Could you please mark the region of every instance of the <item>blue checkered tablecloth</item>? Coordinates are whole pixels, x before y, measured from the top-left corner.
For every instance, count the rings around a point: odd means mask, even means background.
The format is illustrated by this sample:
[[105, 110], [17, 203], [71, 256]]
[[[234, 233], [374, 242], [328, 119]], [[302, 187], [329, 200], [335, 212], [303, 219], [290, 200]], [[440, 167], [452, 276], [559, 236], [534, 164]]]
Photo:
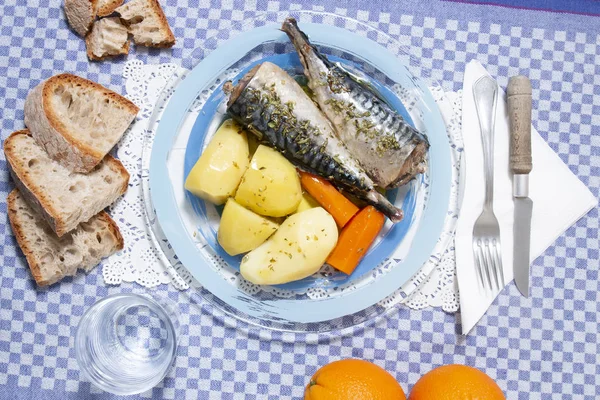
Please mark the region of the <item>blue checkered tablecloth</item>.
[[[459, 336], [459, 318], [436, 309], [417, 311], [401, 308], [375, 324], [343, 337], [327, 337], [309, 342], [247, 327], [201, 301], [194, 303], [175, 290], [163, 286], [155, 290], [181, 304], [183, 331], [174, 367], [160, 386], [135, 398], [176, 399], [278, 399], [301, 398], [305, 384], [318, 367], [339, 358], [356, 357], [371, 360], [390, 371], [407, 391], [424, 373], [441, 364], [458, 363], [476, 366], [494, 378], [510, 399], [600, 399], [599, 215], [597, 207], [559, 238], [533, 265], [531, 299], [522, 298], [512, 283], [502, 292], [474, 331], [467, 337]], [[531, 77], [534, 90], [534, 125], [571, 169], [597, 196], [600, 192], [600, 22], [597, 0], [488, 1], [489, 5], [476, 5], [477, 1], [416, 0], [316, 1], [161, 0], [178, 41], [173, 50], [134, 49], [129, 57], [152, 63], [181, 62], [208, 36], [245, 11], [313, 8], [345, 15], [368, 22], [411, 46], [412, 51], [447, 89], [460, 90], [465, 65], [472, 57], [480, 60], [504, 87], [507, 77], [521, 72]], [[75, 330], [82, 313], [97, 300], [109, 294], [126, 291], [144, 292], [137, 286], [105, 287], [98, 268], [88, 275], [81, 274], [45, 290], [37, 290], [7, 222], [5, 197], [12, 188], [3, 154], [0, 163], [0, 399], [112, 399], [118, 397], [100, 392], [81, 378], [72, 347]], [[121, 92], [123, 61], [88, 63], [84, 43], [67, 28], [59, 0], [0, 0], [0, 107], [2, 139], [23, 126], [23, 104], [28, 91], [42, 79], [63, 71], [74, 72]]]

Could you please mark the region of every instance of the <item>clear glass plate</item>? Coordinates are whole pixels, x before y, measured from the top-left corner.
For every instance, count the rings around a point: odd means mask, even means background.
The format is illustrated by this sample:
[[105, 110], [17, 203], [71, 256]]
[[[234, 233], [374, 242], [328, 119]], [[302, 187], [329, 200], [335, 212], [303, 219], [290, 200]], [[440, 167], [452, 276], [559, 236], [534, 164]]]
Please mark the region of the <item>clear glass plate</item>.
[[[160, 227], [179, 260], [202, 285], [202, 296], [228, 313], [247, 322], [275, 329], [316, 332], [340, 329], [362, 323], [386, 310], [376, 304], [396, 290], [412, 276], [430, 256], [442, 230], [450, 196], [451, 176], [450, 149], [444, 123], [428, 86], [433, 86], [429, 76], [397, 41], [365, 24], [348, 18], [320, 12], [300, 11], [287, 13], [265, 13], [216, 33], [183, 64], [191, 70], [177, 86], [159, 121], [150, 160], [150, 194]], [[227, 256], [215, 241], [219, 218], [219, 209], [187, 194], [183, 188], [184, 178], [225, 116], [225, 108], [221, 85], [225, 80], [237, 78], [254, 63], [267, 59], [274, 61], [292, 73], [300, 73], [297, 57], [285, 34], [278, 29], [281, 21], [291, 14], [321, 51], [373, 80], [387, 100], [430, 138], [429, 171], [405, 187], [389, 194], [390, 200], [403, 207], [407, 218], [397, 225], [389, 224], [354, 274], [349, 277], [326, 268], [314, 276], [295, 283], [276, 287], [262, 287], [245, 282], [239, 274], [239, 259]]]

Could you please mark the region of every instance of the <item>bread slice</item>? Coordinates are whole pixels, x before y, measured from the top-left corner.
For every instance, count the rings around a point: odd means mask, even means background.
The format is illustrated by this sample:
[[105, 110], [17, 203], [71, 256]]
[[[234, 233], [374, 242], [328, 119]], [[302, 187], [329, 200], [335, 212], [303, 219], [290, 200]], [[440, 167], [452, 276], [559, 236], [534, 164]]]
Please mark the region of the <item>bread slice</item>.
[[127, 24], [130, 32], [133, 36], [134, 42], [139, 45], [154, 47], [172, 47], [175, 43], [175, 38], [172, 32], [165, 15], [160, 5], [157, 0], [132, 0], [115, 10]]
[[68, 23], [77, 34], [85, 38], [85, 36], [91, 27], [96, 17], [96, 0], [64, 0], [64, 10]]
[[139, 110], [137, 106], [122, 96], [96, 83], [71, 74], [60, 74], [43, 81], [31, 91], [26, 98], [24, 111], [25, 123], [36, 140], [47, 152], [53, 158], [74, 172], [87, 172], [95, 167], [118, 141], [134, 119]]
[[127, 190], [129, 175], [121, 163], [109, 155], [92, 171], [87, 174], [73, 173], [57, 162], [51, 159], [30, 135], [26, 129], [12, 134], [4, 141], [4, 150], [9, 169], [17, 187], [35, 211], [36, 210], [58, 236], [62, 236], [76, 228], [78, 224], [86, 221], [112, 203]]
[[91, 32], [86, 37], [86, 41], [87, 55], [90, 60], [100, 61], [106, 58], [129, 53], [128, 29], [121, 23], [120, 17], [102, 18], [94, 24]]
[[78, 268], [88, 272], [92, 269], [104, 258], [123, 248], [124, 242], [117, 225], [106, 212], [102, 211], [94, 216], [88, 221], [81, 224], [72, 232], [59, 238], [50, 228], [39, 214], [32, 209], [20, 192], [16, 189], [9, 194], [7, 199], [8, 217], [17, 241], [25, 256], [37, 285], [44, 286], [52, 284], [67, 276], [72, 276], [76, 274]]
[[96, 0], [96, 9], [98, 17], [104, 17], [112, 14], [115, 10], [117, 8], [123, 4], [123, 0]]

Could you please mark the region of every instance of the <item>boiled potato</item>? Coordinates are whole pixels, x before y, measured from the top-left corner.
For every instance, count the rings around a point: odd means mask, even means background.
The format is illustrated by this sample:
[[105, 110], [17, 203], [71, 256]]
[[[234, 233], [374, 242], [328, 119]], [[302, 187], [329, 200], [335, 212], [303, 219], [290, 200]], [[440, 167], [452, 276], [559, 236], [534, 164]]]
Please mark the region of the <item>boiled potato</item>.
[[222, 248], [230, 255], [235, 255], [253, 250], [267, 240], [278, 228], [278, 224], [245, 208], [237, 203], [234, 199], [230, 198], [227, 201], [222, 214], [218, 232], [218, 241]]
[[312, 208], [319, 207], [320, 205], [309, 193], [305, 192], [302, 194], [302, 198], [300, 202], [296, 211], [296, 213], [302, 212]]
[[338, 235], [337, 226], [332, 216], [319, 206], [293, 215], [287, 218], [275, 234], [260, 246], [249, 253], [242, 259], [240, 270], [243, 277], [252, 283], [269, 285], [286, 283], [304, 278], [317, 272], [337, 243]]
[[235, 200], [240, 204], [259, 214], [274, 217], [284, 216], [292, 213], [297, 209], [302, 197], [302, 191], [299, 178], [295, 167], [278, 152], [264, 145], [260, 145], [253, 156], [249, 167], [243, 177], [235, 196]]
[[235, 192], [243, 175], [249, 166], [249, 152], [247, 134], [238, 124], [231, 120], [226, 120], [220, 127], [190, 172], [185, 182], [185, 189], [199, 197], [217, 205], [225, 203], [228, 197], [232, 196]]

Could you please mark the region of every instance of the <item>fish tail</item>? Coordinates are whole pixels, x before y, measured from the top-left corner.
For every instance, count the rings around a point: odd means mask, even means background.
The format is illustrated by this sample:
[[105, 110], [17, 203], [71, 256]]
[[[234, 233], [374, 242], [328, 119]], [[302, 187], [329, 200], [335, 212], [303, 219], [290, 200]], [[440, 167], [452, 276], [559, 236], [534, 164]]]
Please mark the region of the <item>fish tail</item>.
[[298, 52], [301, 61], [305, 67], [311, 58], [320, 58], [326, 65], [330, 65], [329, 61], [311, 44], [307, 35], [299, 29], [296, 19], [292, 17], [289, 17], [284, 20], [280, 30], [286, 33], [292, 43]]
[[295, 46], [301, 46], [299, 47], [307, 46], [312, 47], [306, 34], [299, 29], [296, 19], [292, 17], [287, 17], [284, 21], [281, 28], [281, 31], [285, 32]]
[[395, 206], [384, 196], [380, 193], [375, 190], [372, 190], [367, 193], [366, 200], [370, 203], [376, 208], [390, 219], [393, 223], [400, 222], [403, 218], [403, 211]]

